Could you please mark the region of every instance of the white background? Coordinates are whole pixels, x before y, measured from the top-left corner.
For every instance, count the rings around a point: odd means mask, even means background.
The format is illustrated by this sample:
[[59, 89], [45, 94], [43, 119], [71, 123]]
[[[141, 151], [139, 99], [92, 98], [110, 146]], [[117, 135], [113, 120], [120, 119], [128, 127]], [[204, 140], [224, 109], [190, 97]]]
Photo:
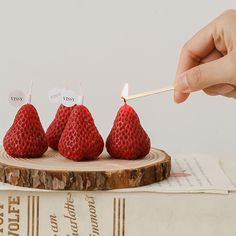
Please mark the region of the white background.
[[[122, 103], [119, 99], [121, 90], [125, 82], [129, 82], [132, 93], [144, 91], [171, 85], [174, 79], [179, 53], [183, 44], [198, 30], [225, 10], [229, 8], [236, 8], [235, 0], [214, 1], [206, 0], [151, 1], [127, 0], [112, 1], [108, 0], [90, 1], [39, 1], [0, 1], [0, 91], [1, 95], [0, 104], [0, 136], [1, 140], [11, 124], [17, 110], [8, 104], [7, 99], [9, 92], [16, 88], [27, 91], [31, 79], [34, 79], [33, 103], [37, 108], [45, 129], [53, 117], [57, 106], [49, 103], [47, 97], [48, 90], [57, 87], [62, 87], [66, 80], [69, 87], [78, 87], [79, 81], [83, 81], [85, 96], [85, 103], [89, 108], [102, 135], [106, 137], [112, 125], [115, 114]], [[130, 103], [138, 113], [143, 125], [151, 137], [153, 146], [164, 149], [170, 154], [179, 153], [208, 153], [220, 157], [234, 156], [236, 152], [236, 100], [219, 97], [210, 97], [202, 93], [193, 94], [187, 102], [181, 105], [176, 105], [173, 100], [172, 93], [137, 100]]]

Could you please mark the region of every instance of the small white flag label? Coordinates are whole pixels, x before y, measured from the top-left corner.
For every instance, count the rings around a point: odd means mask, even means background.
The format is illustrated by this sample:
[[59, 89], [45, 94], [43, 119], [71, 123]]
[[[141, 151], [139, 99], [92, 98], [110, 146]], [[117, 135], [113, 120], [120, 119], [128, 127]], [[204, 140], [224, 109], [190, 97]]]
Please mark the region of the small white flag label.
[[65, 106], [70, 107], [75, 106], [73, 105], [77, 104], [78, 98], [77, 94], [74, 91], [70, 90], [64, 90], [66, 89], [62, 90], [62, 99], [61, 103]]
[[53, 103], [60, 103], [61, 101], [62, 94], [62, 90], [58, 88], [54, 88], [48, 92], [48, 97], [50, 102]]
[[15, 107], [19, 107], [23, 105], [25, 102], [25, 96], [24, 92], [23, 92], [19, 90], [15, 90], [11, 92], [10, 93], [8, 97], [8, 100], [11, 105]]

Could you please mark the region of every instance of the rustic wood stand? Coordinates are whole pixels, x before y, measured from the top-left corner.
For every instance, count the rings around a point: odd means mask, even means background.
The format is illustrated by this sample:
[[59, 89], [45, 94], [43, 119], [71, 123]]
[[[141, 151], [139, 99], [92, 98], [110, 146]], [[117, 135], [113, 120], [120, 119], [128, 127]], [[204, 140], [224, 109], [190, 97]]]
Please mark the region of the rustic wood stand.
[[29, 159], [23, 158], [16, 158], [10, 157], [1, 147], [0, 152], [0, 181], [17, 186], [51, 190], [107, 190], [123, 188], [132, 188], [147, 185], [164, 180], [170, 176], [171, 164], [171, 158], [163, 151], [156, 149], [152, 149], [149, 155], [142, 159], [133, 161], [113, 159], [109, 158], [108, 154], [105, 151], [98, 160], [94, 161], [75, 162], [63, 157], [57, 152], [50, 149], [46, 152], [44, 156], [40, 158]]

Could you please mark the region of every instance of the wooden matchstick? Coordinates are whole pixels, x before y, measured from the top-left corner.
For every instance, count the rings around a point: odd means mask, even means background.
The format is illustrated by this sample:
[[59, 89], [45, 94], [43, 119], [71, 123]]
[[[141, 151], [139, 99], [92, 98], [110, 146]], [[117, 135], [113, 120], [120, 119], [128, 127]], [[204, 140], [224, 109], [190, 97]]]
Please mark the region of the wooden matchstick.
[[174, 89], [173, 85], [172, 87], [167, 87], [159, 89], [152, 91], [145, 92], [133, 95], [128, 96], [126, 97], [122, 97], [122, 99], [124, 99], [126, 101], [132, 100], [140, 98], [149, 96], [157, 94], [162, 93], [169, 91], [174, 90]]

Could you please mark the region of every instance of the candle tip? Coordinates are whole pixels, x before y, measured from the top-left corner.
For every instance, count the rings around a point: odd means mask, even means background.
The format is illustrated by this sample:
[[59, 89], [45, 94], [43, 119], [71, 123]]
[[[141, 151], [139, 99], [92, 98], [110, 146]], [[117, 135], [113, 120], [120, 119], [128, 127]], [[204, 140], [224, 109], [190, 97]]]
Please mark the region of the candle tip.
[[127, 102], [126, 98], [122, 96], [121, 95], [121, 99], [124, 101], [125, 105]]
[[126, 103], [129, 92], [129, 88], [128, 83], [126, 83], [122, 91], [121, 95], [121, 99], [123, 99], [125, 103]]
[[30, 86], [28, 94], [28, 103], [31, 104], [32, 96], [33, 80], [33, 78], [30, 83]]

